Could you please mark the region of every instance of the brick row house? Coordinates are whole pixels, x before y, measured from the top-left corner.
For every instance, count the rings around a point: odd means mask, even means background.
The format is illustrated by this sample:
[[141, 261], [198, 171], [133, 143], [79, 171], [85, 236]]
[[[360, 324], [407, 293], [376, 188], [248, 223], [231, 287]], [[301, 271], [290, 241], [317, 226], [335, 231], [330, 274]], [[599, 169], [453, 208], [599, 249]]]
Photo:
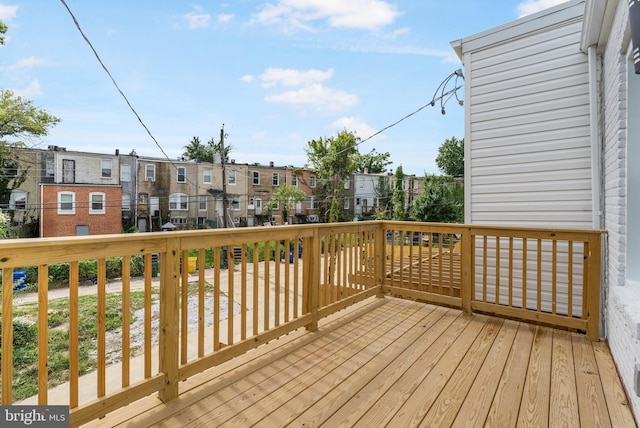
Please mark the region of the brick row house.
[[[111, 154], [69, 151], [62, 147], [51, 146], [47, 149], [18, 149], [19, 169], [27, 170], [26, 180], [12, 192], [8, 209], [12, 211], [15, 226], [25, 225], [21, 236], [26, 237], [43, 237], [112, 234], [136, 228], [141, 232], [211, 228], [276, 225], [285, 222], [281, 207], [266, 209], [275, 191], [284, 184], [295, 186], [305, 193], [305, 200], [296, 203], [287, 215], [288, 223], [299, 224], [323, 221], [319, 213], [319, 202], [315, 193], [319, 183], [317, 178], [308, 167], [300, 167], [237, 163], [232, 159], [223, 166], [220, 162], [199, 162], [182, 158], [174, 159], [138, 156], [135, 151], [125, 154], [117, 150]], [[357, 173], [344, 182], [344, 208], [348, 216], [361, 218], [385, 208], [388, 198], [375, 193], [381, 182], [393, 188], [394, 180], [391, 174]], [[409, 196], [417, 194], [420, 190], [415, 177], [407, 177], [403, 185]], [[413, 200], [407, 196], [407, 210]]]

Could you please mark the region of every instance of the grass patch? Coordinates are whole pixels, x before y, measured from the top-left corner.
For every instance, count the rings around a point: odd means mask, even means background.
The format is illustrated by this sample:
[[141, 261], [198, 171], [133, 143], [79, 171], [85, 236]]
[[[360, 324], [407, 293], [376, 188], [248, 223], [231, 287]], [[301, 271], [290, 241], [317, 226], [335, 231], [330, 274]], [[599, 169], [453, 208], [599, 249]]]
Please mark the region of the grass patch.
[[[37, 394], [38, 375], [37, 304], [31, 303], [14, 307], [14, 319], [13, 344], [13, 400], [17, 401]], [[69, 325], [70, 315], [69, 298], [55, 300], [49, 303], [48, 322], [48, 366], [49, 388], [69, 381]], [[79, 375], [83, 375], [96, 369], [97, 335], [98, 326], [97, 317], [97, 295], [78, 297], [79, 326], [78, 331], [79, 355]], [[122, 327], [122, 295], [113, 293], [106, 296], [106, 330], [111, 331]], [[130, 295], [130, 324], [136, 321], [134, 312], [144, 307], [144, 291], [132, 291]], [[157, 294], [157, 289], [152, 292]]]

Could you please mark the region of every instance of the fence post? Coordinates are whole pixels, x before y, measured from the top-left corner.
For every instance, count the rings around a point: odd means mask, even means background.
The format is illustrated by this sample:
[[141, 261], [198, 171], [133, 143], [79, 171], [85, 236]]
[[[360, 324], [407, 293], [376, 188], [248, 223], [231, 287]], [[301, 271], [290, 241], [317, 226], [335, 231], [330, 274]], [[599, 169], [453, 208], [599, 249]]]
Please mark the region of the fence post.
[[[166, 252], [161, 254], [160, 263], [160, 309], [159, 332], [159, 371], [165, 374], [166, 380], [164, 388], [159, 391], [159, 399], [164, 402], [174, 399], [178, 396], [179, 334], [179, 314], [178, 310], [179, 294], [180, 254], [180, 238], [168, 238], [166, 242]], [[183, 264], [183, 269], [187, 269], [186, 259]]]
[[[305, 249], [303, 252], [305, 270], [307, 270], [307, 281], [303, 284], [307, 289], [307, 308], [312, 317], [311, 322], [306, 327], [307, 331], [315, 332], [318, 328], [318, 309], [319, 301], [321, 246], [318, 228], [315, 228], [313, 237], [309, 238], [305, 238]], [[308, 247], [310, 251], [305, 250]]]
[[587, 328], [586, 335], [588, 340], [593, 341], [599, 341], [599, 335], [600, 310], [601, 266], [601, 246], [602, 244], [600, 231], [599, 233], [590, 234], [588, 239], [587, 246], [588, 254], [587, 290], [584, 291], [587, 297]]
[[462, 309], [464, 314], [471, 315], [472, 311], [471, 305], [474, 280], [473, 266], [474, 262], [474, 248], [473, 241], [474, 237], [471, 232], [471, 228], [464, 228], [462, 232], [461, 241], [461, 266], [462, 270], [461, 285], [461, 289]]
[[385, 275], [385, 268], [386, 256], [385, 252], [386, 246], [386, 236], [385, 223], [380, 221], [379, 226], [375, 233], [374, 239], [375, 269], [374, 267], [375, 285], [378, 287], [378, 291], [376, 295], [377, 298], [383, 298], [384, 294], [383, 290]]

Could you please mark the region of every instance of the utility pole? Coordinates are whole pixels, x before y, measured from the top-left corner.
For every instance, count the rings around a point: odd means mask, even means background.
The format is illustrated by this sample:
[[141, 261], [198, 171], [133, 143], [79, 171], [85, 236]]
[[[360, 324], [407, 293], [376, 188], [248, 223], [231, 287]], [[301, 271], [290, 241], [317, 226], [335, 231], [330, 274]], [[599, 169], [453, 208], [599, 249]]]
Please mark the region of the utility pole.
[[224, 136], [224, 125], [223, 123], [220, 133], [221, 160], [222, 178], [222, 187], [223, 209], [223, 225], [225, 229], [228, 228], [228, 221], [227, 217], [228, 211], [228, 204], [226, 187], [227, 185], [226, 181], [225, 162]]

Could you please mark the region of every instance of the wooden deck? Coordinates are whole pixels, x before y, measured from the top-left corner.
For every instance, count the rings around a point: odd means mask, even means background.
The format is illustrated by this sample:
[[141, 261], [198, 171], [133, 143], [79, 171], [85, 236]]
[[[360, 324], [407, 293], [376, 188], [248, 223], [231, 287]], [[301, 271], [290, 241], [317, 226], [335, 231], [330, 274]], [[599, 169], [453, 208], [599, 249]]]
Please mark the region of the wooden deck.
[[143, 399], [90, 424], [94, 426], [191, 426], [262, 426], [266, 427], [351, 426], [429, 427], [438, 426], [551, 427], [564, 426], [631, 427], [635, 425], [607, 346], [601, 342], [588, 342], [583, 335], [482, 315], [463, 316], [459, 310], [387, 297], [383, 299], [370, 299], [322, 321], [318, 332], [310, 333], [302, 329], [180, 383], [180, 397], [163, 405], [155, 396]]

